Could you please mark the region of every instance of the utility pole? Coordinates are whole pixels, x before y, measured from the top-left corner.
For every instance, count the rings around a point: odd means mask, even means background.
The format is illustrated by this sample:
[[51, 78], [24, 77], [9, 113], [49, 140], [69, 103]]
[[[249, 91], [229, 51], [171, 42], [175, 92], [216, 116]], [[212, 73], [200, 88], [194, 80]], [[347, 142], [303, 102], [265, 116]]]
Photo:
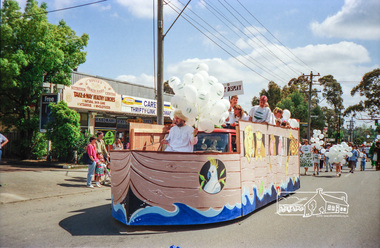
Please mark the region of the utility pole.
[[163, 45], [163, 38], [164, 40], [163, 31], [163, 0], [158, 0], [157, 15], [157, 29], [158, 33], [157, 38], [157, 124], [159, 125], [163, 125], [164, 123], [163, 109], [164, 105], [163, 100], [163, 64], [164, 60], [163, 51], [164, 50]]
[[172, 24], [164, 35], [163, 14], [163, 0], [158, 0], [157, 7], [157, 34], [158, 32], [157, 39], [157, 77], [156, 75], [157, 83], [157, 125], [164, 125], [164, 116], [163, 109], [164, 111], [163, 90], [163, 78], [164, 70], [163, 72], [164, 58], [164, 39], [166, 35], [174, 24], [178, 19], [189, 4], [191, 0], [189, 0]]
[[311, 126], [311, 96], [312, 92], [313, 76], [320, 76], [320, 74], [313, 75], [313, 73], [311, 70], [310, 75], [302, 75], [305, 77], [310, 77], [309, 84], [309, 88], [308, 105], [308, 131], [307, 136], [308, 140], [310, 140]]
[[353, 116], [352, 116], [350, 121], [348, 121], [349, 123], [350, 137], [350, 141], [353, 142], [354, 142], [354, 123]]

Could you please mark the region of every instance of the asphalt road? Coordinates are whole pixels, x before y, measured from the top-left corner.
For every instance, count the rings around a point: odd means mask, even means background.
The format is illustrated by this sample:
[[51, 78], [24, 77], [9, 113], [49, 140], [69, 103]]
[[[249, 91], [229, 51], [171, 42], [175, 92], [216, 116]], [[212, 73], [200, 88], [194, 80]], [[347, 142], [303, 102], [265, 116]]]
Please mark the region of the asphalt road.
[[338, 217], [327, 216], [321, 217], [314, 216], [307, 218], [300, 216], [281, 216], [277, 214], [277, 203], [271, 204], [243, 218], [225, 223], [196, 226], [128, 227], [113, 219], [111, 215], [111, 202], [110, 187], [106, 185], [101, 188], [89, 189], [85, 187], [86, 169], [60, 169], [22, 168], [5, 170], [0, 165], [0, 247], [7, 247], [168, 247], [175, 245], [182, 248], [195, 247], [380, 247], [380, 172], [369, 168], [364, 172], [358, 171], [351, 175], [345, 167], [341, 177], [337, 178], [333, 172], [321, 173], [319, 177], [301, 176], [301, 188], [294, 196], [300, 195], [304, 192], [315, 192], [317, 188], [322, 188], [324, 192], [342, 191], [348, 194], [349, 213]]

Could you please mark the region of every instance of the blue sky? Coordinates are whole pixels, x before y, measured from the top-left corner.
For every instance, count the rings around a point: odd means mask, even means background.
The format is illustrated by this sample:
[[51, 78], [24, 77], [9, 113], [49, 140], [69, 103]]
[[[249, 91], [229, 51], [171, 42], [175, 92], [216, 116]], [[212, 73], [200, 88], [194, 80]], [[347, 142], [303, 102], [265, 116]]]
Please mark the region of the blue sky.
[[[250, 102], [253, 96], [258, 96], [260, 91], [267, 87], [268, 79], [272, 80], [281, 86], [285, 85], [292, 77], [298, 77], [303, 73], [308, 74], [312, 71], [322, 76], [331, 74], [341, 83], [344, 93], [344, 107], [355, 104], [359, 99], [358, 94], [354, 98], [349, 95], [352, 87], [358, 84], [365, 73], [380, 67], [380, 0], [273, 0], [262, 1], [254, 0], [192, 0], [185, 12], [186, 16], [193, 19], [189, 20], [231, 54], [224, 51], [182, 18], [178, 19], [165, 38], [164, 53], [164, 81], [175, 75], [181, 79], [185, 73], [194, 73], [198, 63], [206, 63], [209, 67], [209, 75], [215, 76], [221, 83], [243, 80], [245, 94], [239, 97], [239, 102], [247, 112], [251, 107]], [[87, 60], [77, 71], [154, 87], [153, 38], [153, 0], [109, 0], [97, 4], [48, 14], [49, 21], [55, 25], [62, 19], [79, 35], [86, 33], [91, 37], [87, 49]], [[187, 0], [168, 0], [164, 8], [164, 26], [166, 31], [177, 15], [170, 7], [182, 9]], [[93, 2], [98, 0], [46, 0], [49, 11]], [[21, 6], [25, 6], [25, 0], [19, 0]], [[249, 69], [238, 61], [238, 59], [248, 65]], [[237, 17], [231, 16], [230, 11]]]

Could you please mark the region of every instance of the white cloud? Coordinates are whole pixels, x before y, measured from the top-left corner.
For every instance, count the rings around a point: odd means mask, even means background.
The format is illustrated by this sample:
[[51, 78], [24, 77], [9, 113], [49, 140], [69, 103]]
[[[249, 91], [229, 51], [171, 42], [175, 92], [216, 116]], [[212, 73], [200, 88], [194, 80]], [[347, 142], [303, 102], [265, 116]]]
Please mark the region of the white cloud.
[[[333, 75], [336, 80], [341, 83], [343, 90], [344, 106], [348, 107], [350, 105], [356, 104], [360, 100], [359, 96], [353, 97], [350, 94], [351, 89], [360, 82], [363, 75], [379, 66], [377, 64], [367, 68], [366, 63], [371, 62], [371, 58], [367, 49], [361, 45], [351, 42], [339, 42], [341, 43], [331, 44], [310, 45], [303, 47], [296, 48], [291, 50], [295, 55], [316, 70], [312, 74], [320, 73], [321, 76], [329, 75]], [[272, 80], [271, 76], [266, 73], [262, 73], [258, 75], [249, 70], [233, 58], [225, 60], [219, 58], [207, 59], [202, 59], [195, 58], [182, 61], [176, 64], [168, 65], [166, 69], [166, 77], [177, 76], [182, 80], [183, 76], [187, 73], [195, 73], [195, 68], [201, 63], [206, 63], [209, 67], [209, 75], [215, 76], [221, 83], [243, 80], [245, 95], [239, 96], [239, 102], [247, 112], [251, 107], [251, 101], [254, 96], [259, 96], [261, 89], [267, 89], [268, 81], [260, 76], [264, 76]], [[273, 65], [266, 63], [266, 66], [286, 81], [285, 83], [275, 79], [273, 80], [282, 87], [292, 78], [282, 72], [290, 70], [280, 63]], [[287, 63], [301, 72], [305, 74], [309, 74], [310, 70], [297, 64], [293, 61], [282, 54], [280, 57]], [[265, 63], [262, 57], [260, 62]], [[259, 71], [259, 68], [253, 67], [254, 69]], [[293, 74], [294, 77], [301, 75], [301, 73], [299, 75]], [[255, 57], [259, 60], [261, 58]]]
[[138, 76], [130, 75], [121, 75], [116, 78], [117, 80], [124, 81], [135, 84], [143, 85], [145, 86], [154, 87], [154, 76], [143, 73]]
[[310, 25], [311, 29], [315, 35], [327, 37], [335, 37], [349, 39], [378, 40], [380, 39], [380, 1], [376, 0], [345, 0], [345, 3], [341, 10], [336, 14], [325, 19], [322, 23], [314, 22]]
[[[139, 18], [148, 19], [152, 19], [153, 17], [153, 5], [154, 1], [138, 0], [117, 0], [118, 3], [123, 6], [127, 8], [132, 15]], [[168, 6], [164, 5], [164, 15], [175, 15], [178, 14], [174, 11]], [[171, 4], [178, 7], [182, 9], [182, 4], [175, 0], [170, 1], [170, 5]], [[157, 6], [155, 6], [155, 11], [156, 13], [157, 11]], [[158, 15], [155, 13], [155, 17], [156, 16]]]

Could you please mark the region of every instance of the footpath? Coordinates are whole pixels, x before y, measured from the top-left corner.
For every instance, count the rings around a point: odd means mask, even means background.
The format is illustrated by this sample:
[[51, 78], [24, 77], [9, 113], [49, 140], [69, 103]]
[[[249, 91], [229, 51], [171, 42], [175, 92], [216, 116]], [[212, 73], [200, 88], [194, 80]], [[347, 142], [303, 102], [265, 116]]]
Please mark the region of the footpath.
[[90, 193], [98, 191], [110, 191], [110, 181], [100, 188], [91, 189], [86, 187], [87, 169], [87, 165], [68, 164], [55, 162], [28, 160], [23, 160], [21, 161], [3, 161], [0, 165], [0, 205], [25, 201], [36, 200], [47, 198], [61, 197], [69, 195]]

